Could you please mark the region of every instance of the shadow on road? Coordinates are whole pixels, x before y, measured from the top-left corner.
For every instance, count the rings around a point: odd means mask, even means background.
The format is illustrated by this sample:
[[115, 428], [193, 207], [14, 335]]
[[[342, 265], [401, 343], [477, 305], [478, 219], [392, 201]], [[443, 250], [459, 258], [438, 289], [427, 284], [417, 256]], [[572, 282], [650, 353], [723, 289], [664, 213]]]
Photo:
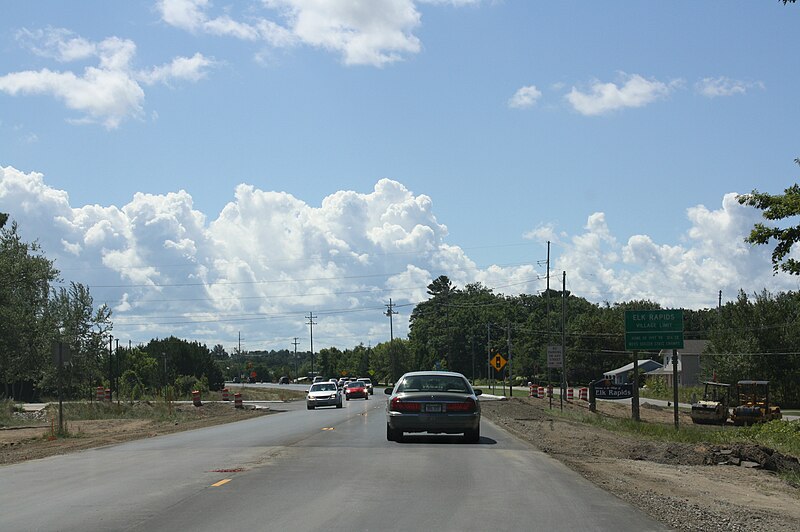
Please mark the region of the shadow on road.
[[485, 437], [481, 437], [478, 443], [468, 443], [464, 441], [463, 437], [456, 435], [440, 435], [418, 434], [405, 434], [399, 443], [408, 444], [452, 444], [475, 445], [493, 445], [497, 444], [497, 441], [491, 438]]

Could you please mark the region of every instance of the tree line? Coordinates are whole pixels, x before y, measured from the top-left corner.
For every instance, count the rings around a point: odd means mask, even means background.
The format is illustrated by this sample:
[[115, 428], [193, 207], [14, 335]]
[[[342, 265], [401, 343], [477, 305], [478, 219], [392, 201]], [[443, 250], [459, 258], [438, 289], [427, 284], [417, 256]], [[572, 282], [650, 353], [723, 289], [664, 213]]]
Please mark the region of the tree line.
[[[113, 336], [112, 311], [106, 304], [96, 305], [88, 287], [80, 283], [71, 282], [68, 286], [54, 286], [60, 280], [60, 273], [36, 242], [28, 243], [20, 237], [17, 224], [9, 221], [8, 215], [0, 212], [0, 396], [17, 400], [31, 400], [56, 396], [60, 384], [65, 398], [89, 398], [94, 396], [96, 387], [110, 388], [119, 397], [134, 398], [161, 394], [165, 389], [176, 395], [195, 388], [220, 389], [224, 382], [224, 377], [210, 350], [204, 345], [175, 338], [155, 339], [143, 346], [120, 346]], [[67, 361], [59, 375], [56, 358], [59, 351]]]

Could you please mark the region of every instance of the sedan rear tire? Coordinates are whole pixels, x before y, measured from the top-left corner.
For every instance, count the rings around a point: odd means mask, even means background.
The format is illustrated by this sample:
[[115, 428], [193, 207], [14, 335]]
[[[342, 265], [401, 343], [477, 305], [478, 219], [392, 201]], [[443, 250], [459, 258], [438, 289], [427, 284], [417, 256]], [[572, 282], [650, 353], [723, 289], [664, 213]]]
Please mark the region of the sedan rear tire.
[[464, 432], [464, 441], [467, 443], [478, 443], [480, 440], [480, 428], [473, 430], [468, 430]]
[[403, 432], [396, 429], [392, 429], [387, 422], [387, 440], [389, 441], [402, 442]]

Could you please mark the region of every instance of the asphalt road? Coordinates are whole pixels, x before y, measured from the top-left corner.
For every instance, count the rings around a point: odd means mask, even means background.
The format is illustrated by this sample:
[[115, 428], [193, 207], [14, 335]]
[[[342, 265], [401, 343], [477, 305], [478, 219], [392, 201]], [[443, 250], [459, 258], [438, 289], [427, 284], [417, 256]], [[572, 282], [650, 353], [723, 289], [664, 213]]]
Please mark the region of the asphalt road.
[[572, 471], [484, 420], [479, 444], [465, 444], [456, 436], [407, 436], [403, 443], [388, 442], [385, 437], [385, 397], [378, 389], [369, 401], [350, 400], [343, 409], [327, 408], [306, 411], [303, 401], [285, 405], [285, 412], [221, 426], [141, 440], [94, 450], [0, 467], [0, 530], [215, 530], [368, 531], [385, 530], [422, 531], [546, 530], [660, 530], [664, 528], [627, 504], [597, 488]]

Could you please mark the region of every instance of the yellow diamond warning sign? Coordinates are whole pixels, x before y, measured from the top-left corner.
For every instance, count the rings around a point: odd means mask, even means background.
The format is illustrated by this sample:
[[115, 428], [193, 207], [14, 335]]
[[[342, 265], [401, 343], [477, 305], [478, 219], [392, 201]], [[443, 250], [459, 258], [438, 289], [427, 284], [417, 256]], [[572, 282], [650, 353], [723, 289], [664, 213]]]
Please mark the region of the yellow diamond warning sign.
[[498, 371], [502, 370], [507, 363], [507, 361], [501, 354], [496, 354], [491, 360], [491, 365], [494, 369]]

